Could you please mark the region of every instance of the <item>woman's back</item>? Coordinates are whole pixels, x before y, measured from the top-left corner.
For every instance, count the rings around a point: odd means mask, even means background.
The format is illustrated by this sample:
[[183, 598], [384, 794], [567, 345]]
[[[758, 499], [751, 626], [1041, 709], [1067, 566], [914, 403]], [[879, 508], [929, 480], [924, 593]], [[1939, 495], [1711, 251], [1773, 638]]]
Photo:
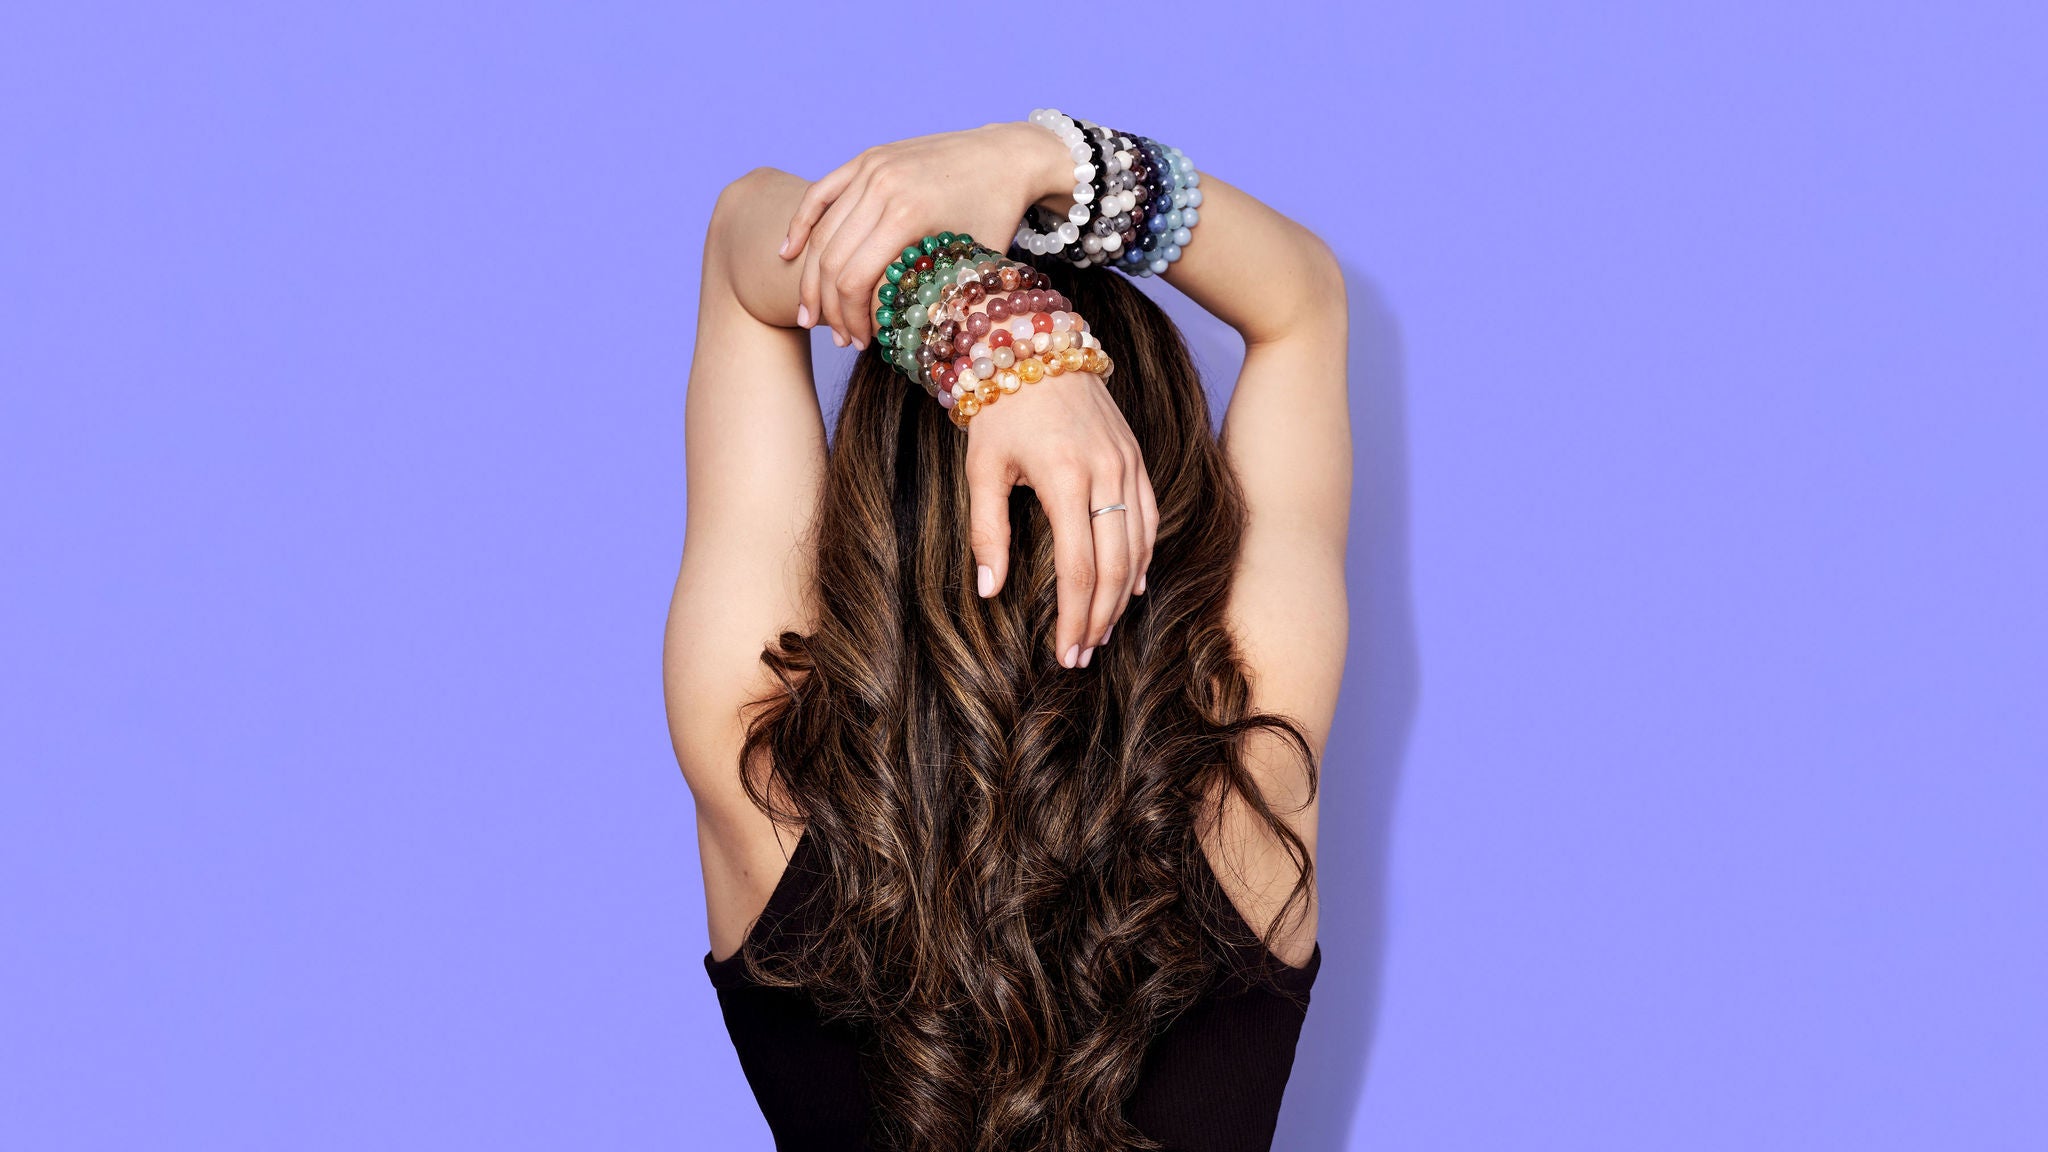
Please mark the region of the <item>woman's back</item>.
[[[1269, 1147], [1321, 956], [1317, 947], [1304, 967], [1288, 966], [1258, 944], [1237, 944], [1233, 960], [1248, 973], [1200, 998], [1151, 1043], [1124, 1114], [1137, 1130], [1175, 1152], [1258, 1152]], [[803, 989], [766, 986], [750, 977], [739, 953], [719, 959], [707, 951], [704, 964], [743, 1069], [781, 1152], [851, 1152], [868, 1146], [870, 1106], [861, 1056], [873, 1037], [856, 1023], [826, 1020]], [[819, 928], [808, 902], [828, 865], [814, 858], [811, 842], [802, 838], [746, 944], [770, 955], [786, 954]], [[1221, 901], [1220, 914], [1236, 916], [1218, 890], [1197, 889], [1197, 898]]]
[[[722, 197], [710, 242], [690, 403], [690, 525], [667, 662], [675, 746], [695, 796], [713, 945], [707, 961], [749, 1076], [778, 1132], [794, 1121], [779, 1093], [858, 1059], [861, 1113], [882, 1116], [892, 1144], [932, 1144], [931, 1132], [1106, 1133], [1119, 1110], [1141, 1130], [1192, 1147], [1252, 1147], [1267, 1139], [1315, 968], [1314, 759], [1333, 713], [1344, 644], [1342, 561], [1350, 443], [1342, 416], [1342, 285], [1314, 240], [1243, 196], [1211, 183], [1214, 261], [1187, 260], [1172, 280], [1246, 335], [1248, 354], [1219, 446], [1178, 338], [1159, 339], [1157, 309], [1103, 272], [1062, 281], [1119, 354], [1117, 379], [1052, 383], [979, 417], [965, 436], [903, 401], [869, 351], [855, 371], [830, 459], [788, 300], [794, 269], [759, 260], [805, 191], [795, 178], [756, 172]], [[1150, 560], [1136, 532], [1140, 500], [1077, 490], [1060, 479], [1102, 419], [1098, 397], [1114, 400], [1109, 427], [1132, 426], [1145, 455], [1124, 455], [1126, 484], [1143, 479], [1146, 529], [1158, 531], [1158, 564], [1103, 578], [1094, 601], [1124, 578], [1115, 642], [1102, 615], [1070, 623], [1074, 544]], [[1256, 300], [1240, 301], [1233, 264], [1298, 247], [1300, 283], [1269, 276]], [[1066, 531], [1060, 497], [1079, 502], [1078, 531]], [[1232, 993], [1225, 972], [1263, 974]], [[1046, 512], [1007, 494], [1027, 484]], [[1131, 524], [1131, 548], [1101, 531]], [[971, 541], [981, 596], [961, 558]]]

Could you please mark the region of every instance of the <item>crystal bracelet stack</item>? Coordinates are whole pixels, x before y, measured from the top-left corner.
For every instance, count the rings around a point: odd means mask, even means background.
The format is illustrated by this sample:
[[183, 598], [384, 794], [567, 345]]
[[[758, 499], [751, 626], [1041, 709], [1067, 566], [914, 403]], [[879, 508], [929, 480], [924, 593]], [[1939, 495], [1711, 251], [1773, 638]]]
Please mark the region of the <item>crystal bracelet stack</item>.
[[[1075, 204], [1066, 223], [1056, 223], [1042, 208], [1030, 207], [1015, 237], [1014, 246], [1034, 255], [1055, 255], [1080, 267], [1107, 264], [1136, 277], [1164, 273], [1191, 240], [1201, 201], [1199, 174], [1184, 154], [1147, 137], [1135, 136], [1070, 118], [1054, 109], [1034, 109], [1029, 119], [1067, 144], [1076, 164]], [[1084, 143], [1089, 151], [1087, 163], [1080, 158]]]
[[1115, 365], [1080, 317], [1040, 270], [994, 253], [964, 235], [942, 233], [910, 246], [885, 271], [885, 282], [878, 291], [877, 344], [892, 366], [933, 395], [963, 429], [980, 408], [1043, 378], [1080, 370], [1108, 377]]

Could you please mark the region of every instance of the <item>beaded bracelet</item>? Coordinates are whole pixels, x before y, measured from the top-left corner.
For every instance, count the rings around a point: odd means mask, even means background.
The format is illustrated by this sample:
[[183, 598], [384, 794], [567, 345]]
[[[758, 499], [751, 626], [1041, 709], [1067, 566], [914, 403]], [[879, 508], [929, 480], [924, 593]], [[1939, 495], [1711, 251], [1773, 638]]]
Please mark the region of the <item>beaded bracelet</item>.
[[1032, 109], [1028, 121], [1048, 129], [1067, 146], [1074, 165], [1073, 205], [1066, 221], [1060, 222], [1043, 232], [1033, 231], [1031, 214], [1021, 223], [1015, 243], [1038, 255], [1073, 244], [1079, 239], [1081, 228], [1089, 224], [1094, 210], [1090, 206], [1097, 196], [1093, 185], [1101, 159], [1099, 143], [1072, 120], [1055, 109]]
[[1135, 247], [1141, 241], [1144, 218], [1132, 212], [1138, 205], [1150, 203], [1157, 178], [1136, 140], [1105, 127], [1084, 122], [1086, 135], [1093, 145], [1099, 171], [1091, 189], [1095, 211], [1087, 233], [1078, 233], [1078, 242], [1062, 244], [1059, 236], [1032, 238], [1029, 221], [1043, 219], [1046, 213], [1035, 205], [1027, 211], [1027, 222], [1020, 230], [1017, 245], [1034, 254], [1053, 253], [1081, 267], [1110, 262], [1121, 252]]
[[[1035, 205], [1029, 209], [1013, 243], [1032, 254], [1055, 254], [1081, 267], [1106, 263], [1135, 277], [1164, 273], [1192, 240], [1192, 228], [1199, 222], [1200, 178], [1186, 154], [1146, 137], [1128, 135], [1084, 121], [1076, 122], [1053, 109], [1033, 109], [1031, 121], [1054, 132], [1073, 149], [1072, 133], [1060, 130], [1074, 124], [1091, 145], [1097, 171], [1084, 201], [1082, 188], [1076, 187], [1076, 211], [1070, 212], [1073, 233], [1057, 227], [1041, 231], [1050, 215]], [[1079, 208], [1092, 203], [1089, 220], [1080, 220]]]
[[933, 394], [957, 426], [964, 428], [981, 407], [1049, 376], [1084, 370], [1108, 377], [1115, 365], [1069, 302], [1040, 270], [991, 252], [964, 235], [942, 233], [910, 246], [885, 271], [885, 282], [878, 291], [877, 340], [892, 366]]
[[1184, 154], [1149, 138], [1140, 137], [1140, 145], [1150, 153], [1156, 168], [1166, 174], [1167, 179], [1160, 193], [1147, 206], [1146, 230], [1137, 246], [1124, 250], [1122, 270], [1137, 276], [1162, 274], [1182, 256], [1182, 248], [1192, 240], [1192, 229], [1199, 221], [1199, 206], [1202, 200], [1199, 174]]
[[929, 323], [930, 308], [961, 262], [994, 257], [998, 254], [976, 243], [970, 235], [945, 232], [923, 237], [916, 245], [908, 246], [884, 271], [885, 282], [877, 291], [876, 342], [884, 347], [892, 366], [917, 379], [919, 366], [916, 357], [919, 330]]

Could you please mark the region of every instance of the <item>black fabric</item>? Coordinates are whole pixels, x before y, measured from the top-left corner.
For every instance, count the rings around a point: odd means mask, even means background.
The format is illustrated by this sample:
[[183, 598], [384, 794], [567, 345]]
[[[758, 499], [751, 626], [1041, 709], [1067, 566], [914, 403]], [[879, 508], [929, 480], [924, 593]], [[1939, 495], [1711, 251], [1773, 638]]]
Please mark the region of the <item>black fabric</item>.
[[[1125, 1115], [1138, 1129], [1175, 1152], [1268, 1152], [1321, 955], [1319, 943], [1304, 968], [1289, 967], [1261, 947], [1242, 949], [1243, 967], [1273, 973], [1278, 991], [1248, 979], [1233, 978], [1178, 1017], [1149, 1049]], [[807, 993], [763, 986], [747, 978], [738, 952], [720, 962], [707, 952], [704, 965], [718, 996], [730, 1037], [780, 1152], [859, 1152], [868, 1148], [869, 1110], [859, 1057], [865, 1036], [850, 1025], [822, 1022]], [[807, 837], [802, 837], [749, 939], [774, 953], [795, 934], [812, 930], [792, 916], [820, 880]], [[1245, 922], [1223, 897], [1224, 912], [1240, 927]]]

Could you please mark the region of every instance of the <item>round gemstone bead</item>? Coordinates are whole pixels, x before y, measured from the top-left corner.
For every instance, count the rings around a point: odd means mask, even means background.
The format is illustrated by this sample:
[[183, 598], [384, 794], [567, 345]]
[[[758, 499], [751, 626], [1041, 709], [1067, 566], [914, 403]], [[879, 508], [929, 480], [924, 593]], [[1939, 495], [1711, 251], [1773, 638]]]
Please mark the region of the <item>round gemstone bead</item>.
[[1006, 266], [1000, 269], [998, 276], [1002, 288], [1006, 291], [1013, 291], [1017, 289], [1020, 282], [1018, 271], [1015, 267]]
[[977, 312], [969, 317], [966, 324], [967, 330], [971, 335], [978, 338], [987, 335], [991, 327], [991, 321], [986, 314]]
[[930, 254], [939, 250], [943, 242], [940, 235], [928, 235], [920, 241], [919, 246], [922, 252]]
[[1048, 377], [1056, 377], [1064, 374], [1066, 370], [1063, 360], [1057, 355], [1044, 357], [1045, 372]]
[[1031, 337], [1030, 346], [1034, 352], [1045, 353], [1052, 348], [1054, 334], [1046, 332], [1037, 332]]
[[897, 284], [889, 283], [881, 286], [878, 292], [878, 297], [881, 303], [885, 305], [892, 304], [896, 301], [899, 291]]
[[971, 394], [958, 399], [953, 410], [958, 417], [970, 418], [978, 412], [981, 406], [978, 398]]
[[885, 268], [884, 277], [892, 284], [897, 284], [902, 280], [907, 270], [901, 263], [892, 263]]
[[1085, 355], [1081, 349], [1069, 348], [1059, 354], [1059, 361], [1067, 371], [1079, 371], [1083, 369], [1085, 362]]
[[989, 318], [998, 321], [1008, 318], [1011, 313], [1007, 297], [995, 296], [988, 300], [986, 312]]
[[983, 406], [993, 403], [996, 398], [1000, 393], [996, 384], [990, 379], [984, 379], [974, 388], [974, 394]]
[[1011, 332], [1005, 328], [998, 327], [992, 330], [989, 335], [988, 342], [991, 348], [1001, 348], [1008, 347], [1012, 344], [1013, 338]]
[[1023, 382], [1018, 372], [1005, 370], [999, 373], [995, 379], [999, 390], [1005, 394], [1012, 394], [1019, 390]]
[[907, 265], [913, 263], [924, 254], [922, 248], [917, 246], [907, 246], [901, 251], [900, 258], [901, 262]]
[[973, 362], [972, 369], [975, 376], [985, 380], [994, 375], [996, 367], [992, 359], [986, 358], [978, 358]]
[[878, 324], [885, 328], [891, 328], [896, 324], [897, 314], [893, 308], [884, 307], [877, 310], [876, 317]]
[[1018, 362], [1016, 369], [1016, 373], [1023, 382], [1028, 384], [1037, 382], [1044, 377], [1045, 367], [1041, 360], [1035, 357]]
[[938, 401], [942, 408], [949, 409], [955, 407], [956, 401], [949, 391], [941, 390], [937, 396]]
[[1031, 313], [1030, 319], [1034, 332], [1051, 332], [1053, 325], [1052, 318], [1044, 312]]
[[991, 360], [998, 369], [1006, 369], [1013, 366], [1016, 359], [1014, 350], [1007, 345], [993, 349]]

